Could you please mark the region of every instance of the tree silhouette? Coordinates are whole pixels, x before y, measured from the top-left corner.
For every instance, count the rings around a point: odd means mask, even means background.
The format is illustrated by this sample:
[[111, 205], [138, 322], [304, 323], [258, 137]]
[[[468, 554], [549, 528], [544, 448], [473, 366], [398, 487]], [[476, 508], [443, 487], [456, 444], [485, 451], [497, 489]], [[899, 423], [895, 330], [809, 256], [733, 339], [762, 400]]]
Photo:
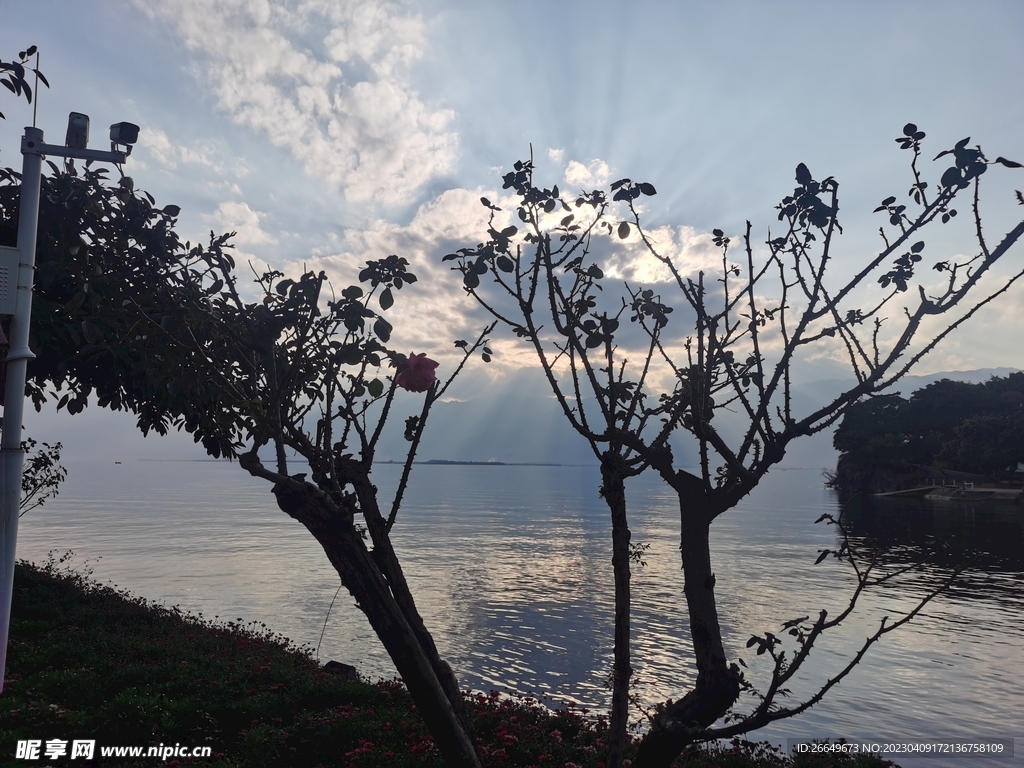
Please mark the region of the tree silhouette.
[[[1024, 275], [1020, 270], [990, 289], [980, 281], [1024, 233], [1024, 220], [994, 244], [983, 235], [978, 190], [981, 177], [993, 163], [1016, 169], [1022, 165], [1001, 157], [992, 162], [966, 138], [936, 157], [953, 156], [933, 193], [917, 168], [925, 133], [909, 123], [896, 143], [911, 153], [912, 184], [906, 205], [889, 195], [875, 210], [887, 219], [880, 231], [883, 247], [841, 285], [828, 280], [839, 233], [839, 183], [831, 177], [816, 181], [804, 163], [796, 166], [796, 189], [777, 206], [780, 232], [767, 234], [765, 256], [757, 256], [750, 221], [738, 241], [742, 254], [737, 265], [729, 259], [735, 239], [715, 228], [712, 241], [721, 252], [721, 271], [712, 279], [703, 271], [687, 272], [659, 246], [656, 234], [642, 226], [640, 201], [657, 193], [653, 185], [624, 178], [603, 189], [566, 196], [535, 183], [533, 161], [520, 161], [502, 178], [519, 223], [487, 198], [481, 200], [491, 216], [486, 241], [448, 254], [466, 292], [534, 351], [565, 416], [601, 460], [602, 492], [611, 512], [615, 595], [615, 652], [609, 766], [619, 765], [626, 736], [629, 665], [628, 637], [630, 540], [623, 489], [626, 478], [650, 467], [676, 492], [680, 507], [680, 546], [697, 679], [692, 691], [658, 706], [633, 764], [666, 767], [689, 743], [744, 733], [805, 710], [850, 671], [870, 644], [914, 615], [935, 593], [929, 593], [905, 619], [881, 627], [850, 663], [805, 702], [784, 708], [777, 701], [820, 635], [843, 621], [865, 589], [894, 579], [904, 572], [878, 575], [870, 555], [847, 545], [819, 553], [818, 562], [832, 555], [853, 567], [859, 583], [847, 609], [831, 620], [823, 610], [813, 622], [806, 617], [783, 623], [785, 641], [769, 631], [747, 643], [774, 660], [773, 679], [754, 710], [742, 716], [730, 711], [748, 684], [739, 667], [725, 656], [708, 541], [711, 523], [738, 503], [784, 455], [791, 441], [829, 428], [855, 403], [890, 387], [947, 336]], [[964, 259], [944, 258], [933, 265], [945, 281], [936, 289], [909, 290], [925, 254], [924, 228], [955, 219], [954, 200], [969, 189], [977, 255]], [[794, 365], [803, 353], [823, 348], [842, 352], [857, 383], [811, 413], [801, 413], [793, 395]], [[643, 258], [666, 273], [668, 286], [625, 285], [620, 293], [604, 273], [622, 259], [602, 261], [616, 240], [625, 242], [630, 260]], [[671, 437], [686, 433], [696, 444], [700, 466], [695, 472], [675, 467]], [[716, 415], [725, 408], [740, 412], [746, 424], [737, 438], [717, 426]], [[909, 301], [897, 322], [882, 312], [901, 299]], [[673, 307], [661, 293], [671, 287], [679, 304]], [[925, 334], [921, 324], [939, 320], [942, 326]], [[793, 642], [792, 658], [778, 646]], [[710, 727], [728, 713], [727, 725]], [[842, 520], [822, 516], [842, 528]]]
[[[182, 243], [174, 230], [178, 206], [157, 207], [151, 195], [136, 192], [130, 177], [108, 186], [104, 170], [70, 164], [43, 179], [33, 317], [35, 357], [26, 389], [38, 409], [47, 398], [59, 397], [57, 408], [80, 413], [92, 395], [101, 407], [134, 412], [143, 433], [185, 429], [214, 457], [234, 457], [247, 472], [270, 481], [278, 506], [315, 537], [389, 653], [448, 765], [479, 768], [480, 764], [457, 678], [438, 652], [416, 606], [390, 538], [431, 408], [470, 358], [486, 345], [486, 331], [474, 342], [460, 342], [464, 357], [442, 384], [423, 354], [410, 357], [389, 346], [393, 329], [385, 315], [400, 290], [418, 281], [398, 255], [367, 262], [355, 283], [334, 294], [324, 273], [307, 272], [294, 280], [274, 270], [254, 271], [258, 297], [247, 300], [240, 291], [228, 234], [212, 236], [207, 246]], [[370, 477], [375, 450], [400, 388], [424, 393], [420, 413], [407, 424], [408, 453], [396, 496], [385, 505]], [[17, 175], [10, 173], [0, 185], [0, 241], [12, 238], [18, 209]], [[309, 472], [294, 471], [288, 453], [297, 453]], [[261, 450], [273, 457], [264, 465]]]

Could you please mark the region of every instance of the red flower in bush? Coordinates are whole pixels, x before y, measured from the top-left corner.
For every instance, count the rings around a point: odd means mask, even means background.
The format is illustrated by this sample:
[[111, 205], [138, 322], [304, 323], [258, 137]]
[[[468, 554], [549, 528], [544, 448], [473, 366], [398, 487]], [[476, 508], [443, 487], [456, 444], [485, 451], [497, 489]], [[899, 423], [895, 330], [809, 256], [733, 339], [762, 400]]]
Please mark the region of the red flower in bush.
[[439, 364], [435, 361], [428, 359], [424, 353], [411, 354], [407, 360], [398, 364], [398, 372], [395, 381], [398, 386], [413, 392], [426, 392], [436, 380], [435, 371]]

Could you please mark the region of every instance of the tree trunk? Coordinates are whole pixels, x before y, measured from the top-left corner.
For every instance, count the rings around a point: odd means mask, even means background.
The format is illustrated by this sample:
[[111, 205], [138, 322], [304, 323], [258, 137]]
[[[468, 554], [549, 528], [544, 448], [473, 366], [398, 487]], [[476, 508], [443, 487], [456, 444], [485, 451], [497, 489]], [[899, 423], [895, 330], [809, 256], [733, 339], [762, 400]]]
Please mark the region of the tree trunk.
[[698, 675], [695, 687], [681, 699], [675, 702], [669, 701], [660, 706], [649, 731], [642, 741], [634, 763], [637, 768], [667, 768], [700, 731], [710, 726], [734, 704], [740, 693], [738, 676], [727, 666], [714, 594], [715, 577], [711, 567], [709, 545], [710, 507], [702, 488], [694, 494], [680, 489], [681, 529], [681, 554], [685, 580], [684, 590], [689, 613], [692, 639]]
[[[459, 714], [466, 715], [455, 678], [447, 664], [440, 658], [426, 628], [421, 629], [430, 643], [423, 642], [392, 592], [387, 580], [353, 524], [353, 512], [338, 508], [312, 485], [304, 482], [302, 490], [278, 484], [273, 488], [279, 507], [304, 525], [320, 543], [343, 583], [367, 617], [373, 629], [389, 654], [448, 766], [455, 768], [482, 768], [472, 737]], [[451, 683], [447, 686], [437, 673], [438, 668], [446, 670]], [[448, 686], [453, 686], [459, 704], [454, 706]]]
[[611, 512], [612, 530], [615, 615], [614, 620], [614, 644], [612, 708], [610, 724], [608, 768], [620, 768], [627, 739], [628, 721], [629, 687], [632, 671], [630, 663], [630, 533], [627, 522], [624, 480], [620, 456], [610, 449], [602, 458], [602, 484], [601, 493]]
[[[374, 545], [372, 557], [389, 585], [391, 594], [423, 649], [462, 727], [472, 740], [473, 731], [468, 712], [454, 673], [449, 664], [441, 658], [435, 644], [418, 611], [388, 534], [384, 530], [384, 524], [374, 495], [361, 503]], [[357, 483], [357, 494], [362, 490]]]

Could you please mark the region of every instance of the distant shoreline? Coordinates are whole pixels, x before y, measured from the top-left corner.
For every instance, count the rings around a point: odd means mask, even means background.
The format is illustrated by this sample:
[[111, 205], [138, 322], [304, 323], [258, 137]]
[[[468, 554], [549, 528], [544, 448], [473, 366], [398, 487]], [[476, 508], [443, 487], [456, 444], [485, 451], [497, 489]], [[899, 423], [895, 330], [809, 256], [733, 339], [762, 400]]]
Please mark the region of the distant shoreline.
[[[509, 462], [430, 459], [423, 461], [413, 461], [417, 465], [461, 466], [465, 465], [474, 466], [530, 466], [553, 467], [595, 467], [600, 465], [594, 464], [567, 464], [543, 462]], [[133, 460], [141, 462], [166, 462], [189, 463], [213, 462], [217, 463], [234, 461], [233, 459], [225, 458], [191, 459], [155, 459], [145, 458]], [[373, 462], [373, 464], [392, 465], [404, 465], [405, 461], [383, 460]], [[114, 464], [122, 464], [122, 461], [115, 461]]]
[[[424, 461], [414, 461], [413, 464], [440, 465], [461, 465], [484, 466], [577, 466], [575, 465], [566, 465], [555, 463], [531, 462], [472, 461], [464, 460], [452, 460], [433, 459]], [[394, 464], [401, 465], [406, 462], [400, 461], [389, 460], [387, 461], [375, 461], [374, 464]]]

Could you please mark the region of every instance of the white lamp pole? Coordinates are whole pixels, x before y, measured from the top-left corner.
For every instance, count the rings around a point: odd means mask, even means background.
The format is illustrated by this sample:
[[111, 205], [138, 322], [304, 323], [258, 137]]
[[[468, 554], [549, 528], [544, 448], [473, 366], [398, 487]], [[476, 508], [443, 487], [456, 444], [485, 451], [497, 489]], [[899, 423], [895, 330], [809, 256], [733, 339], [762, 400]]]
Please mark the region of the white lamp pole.
[[[110, 127], [111, 148], [110, 152], [87, 149], [89, 118], [79, 113], [70, 113], [67, 146], [46, 145], [43, 141], [43, 130], [26, 126], [21, 148], [23, 159], [17, 248], [0, 247], [0, 314], [12, 314], [9, 351], [6, 358], [6, 382], [0, 455], [0, 549], [3, 558], [0, 562], [0, 693], [6, 673], [6, 663], [14, 574], [24, 455], [21, 445], [27, 361], [35, 357], [28, 346], [43, 155], [48, 155], [123, 164], [138, 136], [138, 127], [129, 123], [119, 123]], [[125, 152], [115, 148], [125, 145]]]

